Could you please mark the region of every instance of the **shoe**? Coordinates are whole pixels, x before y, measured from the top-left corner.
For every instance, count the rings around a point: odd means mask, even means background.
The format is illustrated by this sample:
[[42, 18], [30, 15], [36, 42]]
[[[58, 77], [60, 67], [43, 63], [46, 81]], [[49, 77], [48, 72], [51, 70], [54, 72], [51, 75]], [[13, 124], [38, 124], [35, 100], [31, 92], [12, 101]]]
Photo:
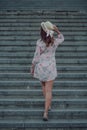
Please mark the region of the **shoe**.
[[48, 121], [48, 115], [45, 111], [43, 118], [43, 121]]

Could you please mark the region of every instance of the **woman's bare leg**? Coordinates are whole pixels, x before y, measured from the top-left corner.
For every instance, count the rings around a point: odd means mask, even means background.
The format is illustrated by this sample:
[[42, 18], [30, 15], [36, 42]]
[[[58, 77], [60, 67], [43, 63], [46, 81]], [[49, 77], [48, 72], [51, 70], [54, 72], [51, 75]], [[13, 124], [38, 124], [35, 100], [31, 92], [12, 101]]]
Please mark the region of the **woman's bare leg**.
[[45, 91], [45, 82], [41, 82], [43, 94], [43, 95], [45, 99], [45, 94], [46, 96]]
[[53, 80], [51, 81], [46, 82], [45, 89], [46, 94], [45, 99], [45, 112], [48, 112], [49, 106], [51, 106], [52, 96], [52, 90], [53, 84]]
[[45, 84], [45, 107], [44, 116], [47, 117], [48, 112], [50, 105], [51, 107], [52, 97], [52, 90], [53, 84], [53, 80], [51, 81], [47, 81]]

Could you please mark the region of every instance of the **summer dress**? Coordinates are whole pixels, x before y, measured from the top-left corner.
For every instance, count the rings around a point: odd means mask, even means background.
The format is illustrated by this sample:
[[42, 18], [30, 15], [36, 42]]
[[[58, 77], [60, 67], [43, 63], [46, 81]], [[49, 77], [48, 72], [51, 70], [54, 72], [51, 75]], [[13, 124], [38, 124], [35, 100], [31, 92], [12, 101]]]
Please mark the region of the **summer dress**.
[[33, 75], [34, 77], [39, 79], [41, 81], [47, 81], [54, 80], [57, 76], [56, 60], [55, 59], [55, 52], [59, 44], [60, 44], [64, 41], [64, 37], [61, 33], [60, 35], [59, 33], [58, 38], [55, 38], [54, 43], [55, 44], [48, 46], [50, 47], [46, 47], [46, 45], [41, 39], [37, 40], [36, 47], [36, 49], [33, 60], [32, 61], [32, 62], [35, 66], [34, 71], [34, 75]]

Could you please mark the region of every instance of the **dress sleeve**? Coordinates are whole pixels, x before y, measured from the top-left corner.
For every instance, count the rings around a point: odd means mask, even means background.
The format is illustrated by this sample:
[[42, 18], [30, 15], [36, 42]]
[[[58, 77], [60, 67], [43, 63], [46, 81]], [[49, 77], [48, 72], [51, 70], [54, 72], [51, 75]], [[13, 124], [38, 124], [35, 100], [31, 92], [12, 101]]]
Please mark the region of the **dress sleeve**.
[[34, 55], [34, 59], [33, 57], [32, 64], [36, 65], [34, 64], [38, 63], [39, 57], [40, 59], [40, 46], [38, 45], [36, 45], [36, 49]]
[[60, 33], [58, 36], [58, 39], [57, 37], [55, 41], [54, 45], [55, 43], [55, 48], [58, 48], [56, 47], [64, 41], [64, 37], [63, 34]]

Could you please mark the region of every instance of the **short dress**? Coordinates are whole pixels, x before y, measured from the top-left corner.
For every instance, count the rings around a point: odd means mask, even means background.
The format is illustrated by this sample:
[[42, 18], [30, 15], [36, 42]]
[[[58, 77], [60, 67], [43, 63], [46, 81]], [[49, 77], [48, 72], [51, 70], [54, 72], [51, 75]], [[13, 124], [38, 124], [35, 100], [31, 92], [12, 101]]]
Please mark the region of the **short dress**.
[[55, 53], [58, 46], [60, 44], [64, 41], [64, 37], [63, 34], [59, 34], [57, 39], [56, 37], [54, 40], [54, 41], [53, 45], [51, 45], [48, 47], [46, 47], [46, 45], [41, 39], [37, 40], [36, 47], [36, 49], [33, 60], [32, 59], [32, 64], [33, 64], [35, 65], [33, 77], [39, 79], [41, 81], [46, 82], [44, 81], [49, 81], [54, 80], [57, 76], [57, 71], [56, 64]]

